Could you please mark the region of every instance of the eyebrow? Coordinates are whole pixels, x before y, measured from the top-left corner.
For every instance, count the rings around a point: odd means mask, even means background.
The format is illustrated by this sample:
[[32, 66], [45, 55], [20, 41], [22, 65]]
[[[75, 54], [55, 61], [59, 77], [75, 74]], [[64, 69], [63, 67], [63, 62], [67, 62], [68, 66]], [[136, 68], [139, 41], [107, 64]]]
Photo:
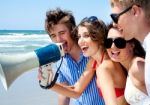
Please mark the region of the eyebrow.
[[111, 7], [114, 7], [114, 4], [111, 0]]

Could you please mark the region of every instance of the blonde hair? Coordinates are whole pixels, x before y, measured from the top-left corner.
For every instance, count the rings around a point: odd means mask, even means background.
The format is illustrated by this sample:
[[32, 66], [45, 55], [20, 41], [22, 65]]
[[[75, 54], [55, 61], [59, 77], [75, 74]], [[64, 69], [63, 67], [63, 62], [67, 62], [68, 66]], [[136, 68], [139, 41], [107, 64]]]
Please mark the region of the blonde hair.
[[123, 9], [125, 9], [132, 5], [137, 5], [141, 8], [142, 8], [145, 13], [145, 16], [148, 22], [150, 23], [150, 0], [110, 0], [111, 2], [111, 7], [113, 7], [117, 5], [118, 6]]

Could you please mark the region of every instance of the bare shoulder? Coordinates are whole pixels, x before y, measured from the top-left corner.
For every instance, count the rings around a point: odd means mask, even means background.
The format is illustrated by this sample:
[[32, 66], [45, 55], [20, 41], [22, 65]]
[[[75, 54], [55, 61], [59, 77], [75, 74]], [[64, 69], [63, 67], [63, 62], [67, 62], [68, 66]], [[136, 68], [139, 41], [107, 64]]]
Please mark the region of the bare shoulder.
[[114, 64], [112, 60], [108, 59], [106, 60], [104, 60], [100, 66], [97, 68], [103, 72], [108, 73], [108, 72], [111, 73], [113, 72]]
[[144, 58], [139, 57], [135, 57], [132, 62], [129, 70], [132, 75], [140, 81], [144, 81], [144, 78], [143, 80], [144, 76], [144, 68], [145, 62]]
[[141, 57], [135, 57], [133, 60], [133, 61], [138, 62], [138, 61], [143, 62], [145, 62], [145, 59]]
[[131, 66], [130, 64], [130, 69], [134, 70], [135, 71], [140, 69], [144, 69], [145, 59], [140, 57], [135, 57], [132, 61]]

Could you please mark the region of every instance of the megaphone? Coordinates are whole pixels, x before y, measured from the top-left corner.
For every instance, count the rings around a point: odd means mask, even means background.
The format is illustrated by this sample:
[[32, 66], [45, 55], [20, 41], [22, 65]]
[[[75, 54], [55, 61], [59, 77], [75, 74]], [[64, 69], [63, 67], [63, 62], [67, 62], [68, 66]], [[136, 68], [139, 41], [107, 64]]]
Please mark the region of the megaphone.
[[0, 54], [0, 78], [5, 89], [7, 90], [8, 88], [15, 79], [22, 74], [27, 71], [32, 69], [36, 67], [42, 66], [49, 63], [54, 62], [55, 62], [61, 58], [64, 54], [62, 44], [58, 43], [59, 44], [53, 44], [53, 43], [51, 44], [46, 46], [35, 50], [34, 51], [22, 54], [15, 54], [11, 55], [7, 54]]

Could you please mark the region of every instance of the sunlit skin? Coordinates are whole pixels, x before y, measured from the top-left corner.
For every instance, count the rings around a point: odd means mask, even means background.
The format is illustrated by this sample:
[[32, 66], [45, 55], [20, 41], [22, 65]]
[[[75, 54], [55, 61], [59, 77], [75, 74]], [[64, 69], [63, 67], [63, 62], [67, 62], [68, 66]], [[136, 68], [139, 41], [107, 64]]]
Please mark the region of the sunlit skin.
[[63, 44], [63, 48], [66, 54], [67, 53], [68, 53], [73, 56], [74, 59], [77, 60], [79, 59], [78, 53], [80, 53], [80, 49], [78, 45], [76, 44], [75, 43], [71, 38], [70, 36], [71, 32], [70, 32], [68, 27], [64, 24], [57, 24], [56, 26], [55, 24], [51, 30], [49, 30], [50, 39], [51, 38], [53, 42], [57, 43], [61, 43]]
[[[126, 69], [133, 82], [134, 85], [139, 89], [146, 94], [147, 94], [146, 87], [145, 89], [144, 74], [144, 63], [145, 63], [143, 58], [137, 57], [136, 58], [133, 54], [133, 51], [134, 45], [130, 43], [127, 43], [125, 48], [121, 49], [117, 48], [113, 43], [111, 47], [112, 48], [107, 49], [107, 51], [111, 59], [116, 62], [120, 62]], [[121, 37], [123, 38], [124, 36], [115, 28], [111, 28], [108, 33], [108, 38], [114, 38]]]
[[[106, 105], [117, 105], [115, 104], [122, 105], [126, 105], [127, 103], [123, 101], [124, 99], [125, 101], [124, 96], [119, 97], [116, 99], [114, 88], [115, 87], [124, 87], [123, 79], [127, 78], [123, 75], [123, 73], [120, 69], [121, 69], [118, 63], [114, 64], [109, 58], [107, 54], [105, 56], [102, 64], [101, 65], [101, 60], [103, 52], [103, 50], [99, 45], [98, 47], [98, 43], [92, 40], [89, 33], [87, 28], [82, 26], [79, 26], [78, 29], [78, 43], [81, 48], [82, 51], [85, 56], [87, 56], [91, 57], [97, 61], [96, 76], [97, 74], [97, 85], [102, 88], [101, 89], [105, 102]], [[114, 70], [116, 70], [117, 73], [116, 74], [120, 76], [114, 78], [111, 76], [114, 75], [114, 74], [110, 73]], [[120, 85], [118, 84], [120, 81], [122, 85]], [[114, 83], [113, 81], [116, 81], [117, 78], [117, 82]], [[110, 90], [111, 92], [107, 93], [109, 92], [106, 90]], [[123, 78], [120, 78], [121, 75], [122, 75]], [[109, 68], [108, 66], [109, 64]]]
[[[100, 87], [102, 92], [105, 103], [105, 105], [127, 105], [127, 104], [124, 98], [124, 95], [120, 95], [122, 96], [116, 98], [115, 89], [113, 88], [124, 88], [125, 86], [126, 75], [125, 74], [120, 65], [120, 63], [112, 62], [112, 61], [109, 57], [106, 52], [104, 53], [104, 50], [102, 46], [97, 44], [100, 39], [98, 41], [94, 41], [92, 40], [87, 28], [82, 26], [78, 26], [78, 43], [84, 55], [90, 58], [90, 59], [83, 74], [81, 75], [80, 79], [76, 82], [74, 86], [67, 86], [56, 84], [51, 88], [53, 90], [64, 95], [69, 97], [78, 98], [84, 91], [92, 79], [96, 71], [97, 82], [97, 86]], [[93, 68], [93, 62], [96, 60], [97, 63], [96, 68]], [[99, 33], [96, 34], [99, 35]], [[102, 55], [104, 54], [104, 56]], [[103, 61], [102, 59], [103, 57]]]
[[[124, 36], [125, 39], [128, 40], [134, 38], [138, 39], [141, 42], [143, 42], [145, 35], [147, 35], [150, 29], [149, 30], [149, 26], [146, 21], [142, 21], [146, 18], [145, 17], [142, 10], [139, 6], [135, 5], [133, 5], [131, 9], [131, 10], [128, 11], [120, 16], [117, 24], [114, 23], [114, 26], [116, 26], [123, 32]], [[122, 8], [120, 4], [117, 3], [113, 0], [110, 1], [112, 2], [113, 6], [111, 6], [112, 13], [119, 13], [126, 9], [127, 8]]]
[[[131, 21], [131, 16], [130, 18], [129, 12], [127, 12], [123, 14], [119, 17], [118, 22], [118, 24], [113, 23], [115, 24], [114, 25], [118, 27], [118, 28], [124, 32], [122, 33], [128, 36], [125, 36], [125, 39], [128, 40], [133, 38], [135, 36], [131, 35], [133, 34], [132, 32], [129, 36], [128, 32], [131, 25], [128, 24], [133, 23], [129, 21]], [[125, 9], [123, 9], [117, 5], [118, 6], [114, 6], [112, 9], [112, 13], [119, 13], [123, 11]]]
[[[133, 48], [131, 44], [127, 43], [126, 46], [126, 48], [120, 49], [116, 47], [114, 43], [113, 43], [111, 47], [112, 48], [107, 49], [107, 51], [111, 59], [116, 62], [122, 62], [122, 63], [126, 62], [130, 62], [132, 57], [133, 57], [133, 54], [131, 52]], [[124, 38], [122, 34], [116, 29], [115, 28], [111, 28], [108, 33], [108, 38], [114, 38], [112, 39], [119, 38]]]
[[[149, 2], [150, 0], [130, 0], [127, 2], [124, 0], [109, 0], [111, 1], [111, 5], [112, 11], [113, 13], [117, 12], [116, 8], [119, 8], [121, 10], [123, 9], [118, 7], [120, 6], [122, 8], [124, 3], [128, 6], [132, 4], [132, 9], [129, 11], [127, 16], [123, 18], [123, 17], [120, 17], [118, 24], [114, 24], [121, 29], [124, 35], [125, 39], [127, 39], [127, 40], [132, 38], [136, 38], [138, 40], [143, 44], [147, 54], [146, 53], [145, 62], [145, 77], [145, 81], [149, 97], [150, 95], [150, 81], [149, 83], [150, 77], [150, 69], [149, 62], [150, 56], [149, 50], [150, 52], [148, 45], [149, 47], [150, 33], [150, 16], [149, 18], [150, 11], [149, 13], [150, 8], [150, 4]], [[127, 21], [126, 24], [123, 24], [124, 21]], [[122, 1], [123, 3], [121, 3]], [[122, 18], [122, 20], [120, 19]]]
[[99, 49], [98, 44], [96, 42], [92, 41], [90, 36], [86, 27], [79, 26], [78, 31], [78, 43], [85, 57], [86, 55], [87, 57], [91, 56], [96, 59], [96, 58], [99, 54], [99, 50], [98, 52]]
[[58, 25], [54, 25], [52, 29], [51, 31], [50, 29], [50, 38], [51, 38], [53, 42], [59, 43], [63, 43], [63, 47], [66, 52], [69, 52], [71, 49], [70, 45], [71, 47], [73, 44], [73, 42], [71, 38], [70, 37], [70, 32], [68, 28], [67, 29], [66, 25], [62, 24], [56, 24]]

